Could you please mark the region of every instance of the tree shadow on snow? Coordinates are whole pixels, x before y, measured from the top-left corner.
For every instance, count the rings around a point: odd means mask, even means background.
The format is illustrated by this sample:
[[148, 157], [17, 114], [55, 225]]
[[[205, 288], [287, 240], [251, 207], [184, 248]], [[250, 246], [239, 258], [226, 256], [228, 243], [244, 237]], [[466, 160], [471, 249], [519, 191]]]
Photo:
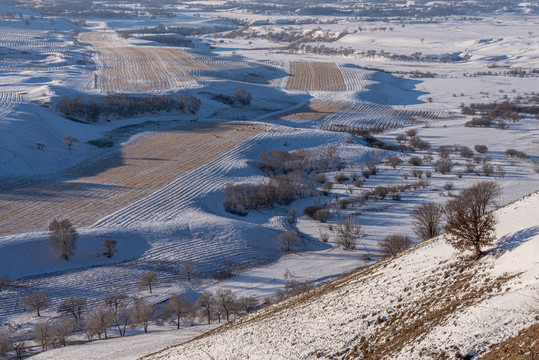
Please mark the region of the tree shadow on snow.
[[500, 239], [496, 247], [489, 251], [498, 258], [504, 254], [510, 252], [518, 247], [522, 244], [528, 241], [533, 237], [539, 235], [539, 226], [534, 226], [516, 232], [505, 236]]

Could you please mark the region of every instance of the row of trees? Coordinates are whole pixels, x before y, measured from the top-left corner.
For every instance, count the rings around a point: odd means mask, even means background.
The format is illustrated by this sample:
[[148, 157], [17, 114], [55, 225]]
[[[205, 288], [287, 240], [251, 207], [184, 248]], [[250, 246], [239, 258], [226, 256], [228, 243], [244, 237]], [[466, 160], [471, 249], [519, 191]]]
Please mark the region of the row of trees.
[[62, 97], [58, 103], [58, 111], [67, 117], [80, 119], [90, 123], [98, 122], [103, 116], [106, 121], [111, 116], [116, 116], [122, 118], [130, 117], [138, 114], [147, 113], [152, 113], [175, 110], [185, 113], [195, 114], [199, 109], [201, 105], [201, 100], [195, 97], [184, 94], [175, 99], [170, 95], [149, 95], [145, 97], [135, 97], [124, 94], [120, 95], [110, 94], [105, 97], [91, 97], [86, 100], [80, 95], [73, 98], [66, 96]]

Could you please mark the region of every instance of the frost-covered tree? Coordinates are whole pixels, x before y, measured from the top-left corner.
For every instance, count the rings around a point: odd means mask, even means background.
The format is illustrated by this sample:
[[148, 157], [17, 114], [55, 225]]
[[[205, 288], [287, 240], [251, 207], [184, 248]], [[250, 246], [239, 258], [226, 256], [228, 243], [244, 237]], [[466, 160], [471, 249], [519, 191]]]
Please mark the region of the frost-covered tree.
[[216, 303], [214, 295], [210, 292], [204, 292], [198, 299], [195, 305], [196, 308], [202, 308], [202, 316], [206, 317], [207, 319], [208, 324], [210, 324], [213, 313], [216, 307]]
[[220, 289], [216, 292], [215, 296], [218, 307], [222, 310], [226, 317], [226, 320], [229, 321], [230, 319], [230, 315], [233, 311], [235, 305], [236, 297], [234, 293], [229, 289]]
[[154, 315], [156, 310], [155, 306], [144, 299], [136, 299], [131, 313], [132, 326], [142, 326], [146, 334], [148, 331], [148, 327]]
[[163, 317], [167, 320], [176, 325], [177, 329], [180, 329], [181, 324], [191, 311], [192, 305], [188, 298], [182, 293], [173, 295], [170, 299], [168, 303], [163, 312]]
[[289, 230], [279, 235], [277, 240], [283, 251], [288, 252], [292, 251], [295, 246], [296, 246], [298, 242], [298, 238], [297, 234], [293, 231]]
[[41, 316], [40, 311], [51, 303], [51, 299], [49, 295], [42, 291], [36, 291], [21, 298], [21, 304], [27, 309], [32, 309], [36, 311], [39, 318]]
[[190, 283], [193, 277], [196, 276], [198, 269], [197, 271], [197, 266], [196, 262], [192, 261], [187, 261], [182, 264], [180, 270], [181, 275]]
[[83, 314], [87, 307], [87, 300], [82, 297], [73, 296], [66, 299], [62, 301], [58, 307], [58, 312], [73, 317], [76, 326], [80, 327], [82, 319]]
[[152, 285], [157, 279], [157, 274], [151, 270], [143, 275], [139, 283], [139, 288], [145, 287], [148, 286], [149, 288], [150, 293], [152, 293]]

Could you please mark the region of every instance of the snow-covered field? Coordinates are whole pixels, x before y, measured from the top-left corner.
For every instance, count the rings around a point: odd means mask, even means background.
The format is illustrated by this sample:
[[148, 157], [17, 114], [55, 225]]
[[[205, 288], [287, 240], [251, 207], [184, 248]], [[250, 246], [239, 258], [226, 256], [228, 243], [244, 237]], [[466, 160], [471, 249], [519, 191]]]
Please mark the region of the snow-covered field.
[[[460, 115], [461, 105], [517, 100], [524, 104], [537, 106], [539, 55], [538, 16], [534, 14], [499, 13], [475, 19], [453, 16], [429, 22], [397, 19], [365, 21], [350, 17], [319, 17], [329, 23], [294, 25], [290, 30], [349, 32], [327, 47], [353, 47], [352, 56], [292, 53], [285, 48], [286, 43], [210, 32], [190, 37], [194, 48], [179, 48], [141, 39], [135, 34], [125, 40], [113, 32], [160, 25], [195, 27], [231, 24], [219, 15], [249, 21], [260, 34], [283, 29], [283, 15], [243, 13], [238, 10], [194, 10], [182, 5], [174, 8], [177, 17], [137, 19], [89, 19], [84, 29], [63, 18], [49, 18], [24, 10], [12, 20], [0, 22], [0, 235], [0, 276], [9, 276], [15, 283], [0, 292], [0, 323], [20, 324], [29, 331], [39, 320], [20, 306], [20, 298], [38, 289], [51, 294], [53, 304], [44, 310], [46, 320], [55, 319], [57, 305], [68, 296], [85, 296], [92, 307], [113, 288], [160, 303], [179, 291], [187, 291], [192, 301], [205, 290], [232, 289], [239, 296], [252, 295], [260, 299], [283, 287], [286, 275], [320, 284], [378, 260], [378, 243], [391, 233], [413, 235], [409, 214], [416, 205], [427, 201], [443, 203], [458, 191], [485, 179], [497, 181], [504, 190], [499, 200], [501, 206], [538, 190], [539, 124], [533, 114], [506, 124], [507, 129], [464, 127], [472, 117]], [[273, 150], [319, 149], [335, 145], [345, 167], [324, 172], [332, 182], [339, 173], [363, 180], [363, 187], [355, 187], [353, 181], [335, 185], [328, 196], [319, 195], [298, 200], [286, 206], [254, 210], [244, 217], [225, 212], [223, 205], [227, 183], [256, 183], [268, 177], [255, 166], [261, 153]], [[198, 113], [162, 112], [87, 124], [63, 118], [56, 106], [62, 96], [100, 97], [116, 93], [140, 96], [163, 94], [176, 98], [183, 93], [202, 99]], [[304, 324], [305, 337], [285, 336], [300, 347], [283, 342], [282, 354], [291, 349], [308, 358], [316, 349], [327, 355], [357, 345], [358, 337], [351, 329], [364, 323], [356, 319], [347, 327], [332, 322], [327, 338], [313, 336], [311, 325]], [[380, 185], [418, 183], [412, 173], [421, 169], [426, 186], [403, 192], [399, 199], [388, 198], [342, 209], [332, 206], [329, 223], [320, 223], [302, 214], [307, 205], [352, 200]], [[453, 170], [446, 174], [435, 173], [432, 162], [416, 166], [405, 162], [395, 169], [383, 164], [385, 156], [437, 158], [437, 149], [444, 145], [473, 146], [487, 145], [487, 154], [475, 153], [477, 170], [463, 173], [471, 159], [452, 152]], [[155, 342], [146, 353], [183, 341], [170, 334], [98, 342], [50, 352], [51, 358], [73, 358], [77, 352], [103, 354], [117, 342], [125, 359], [142, 355], [132, 343]], [[75, 254], [68, 262], [57, 257], [48, 244], [47, 224], [55, 218], [71, 217], [80, 234]], [[418, 271], [405, 273], [414, 281], [429, 271], [439, 271], [431, 255], [452, 265], [453, 250], [436, 240], [401, 259]], [[404, 153], [374, 148], [351, 131], [373, 130], [377, 139], [398, 148], [396, 137], [411, 129], [431, 145], [430, 150]], [[345, 251], [336, 245], [334, 227], [350, 214], [362, 225], [362, 234], [357, 250]], [[276, 241], [279, 234], [291, 227], [286, 220], [289, 210], [298, 210], [298, 221], [292, 227], [304, 237], [294, 253], [284, 253]], [[492, 343], [504, 339], [529, 323], [517, 310], [506, 333], [486, 328]], [[196, 261], [202, 279], [189, 285], [179, 274], [182, 263]], [[150, 269], [159, 275], [152, 295], [137, 287], [141, 276]], [[238, 86], [252, 94], [249, 106], [232, 105], [219, 98], [233, 97]], [[511, 228], [500, 227], [500, 238], [539, 224], [531, 215]], [[109, 260], [100, 253], [100, 246], [104, 238], [117, 239], [119, 252]], [[502, 298], [515, 309], [523, 302], [506, 300], [534, 286], [527, 278]], [[498, 259], [484, 260], [495, 269], [509, 256], [537, 243], [537, 236]], [[240, 272], [227, 280], [215, 281], [212, 274], [227, 265]], [[486, 176], [480, 170], [485, 162], [504, 169], [505, 177]], [[468, 337], [453, 338], [459, 348], [479, 351]], [[529, 155], [525, 160], [508, 159], [504, 152], [512, 147]], [[366, 162], [378, 162], [378, 174], [363, 179]], [[69, 133], [79, 139], [70, 151], [61, 139]], [[87, 142], [98, 139], [112, 140], [112, 147], [97, 147]], [[351, 293], [364, 309], [371, 305], [361, 294]], [[280, 350], [267, 347], [267, 356], [278, 358]], [[379, 313], [390, 310], [390, 302], [379, 303]], [[524, 76], [512, 76], [506, 72], [519, 69], [527, 72]], [[249, 343], [244, 350], [238, 348], [232, 357], [249, 352]], [[526, 274], [537, 276], [537, 267], [531, 266]], [[328, 243], [320, 241], [321, 233], [329, 233]], [[399, 284], [392, 284], [391, 292], [400, 294]], [[12, 7], [0, 4], [1, 11], [15, 11]], [[153, 327], [153, 331], [171, 329], [167, 325]], [[493, 315], [500, 306], [487, 305]], [[36, 142], [45, 143], [44, 150], [37, 150]], [[419, 346], [407, 350], [419, 356]], [[393, 58], [386, 54], [405, 55], [409, 58]], [[504, 262], [507, 271], [518, 271]], [[257, 356], [264, 359], [263, 346]], [[431, 77], [414, 77], [429, 72]], [[384, 26], [393, 30], [372, 30]], [[268, 341], [275, 334], [267, 330]]]

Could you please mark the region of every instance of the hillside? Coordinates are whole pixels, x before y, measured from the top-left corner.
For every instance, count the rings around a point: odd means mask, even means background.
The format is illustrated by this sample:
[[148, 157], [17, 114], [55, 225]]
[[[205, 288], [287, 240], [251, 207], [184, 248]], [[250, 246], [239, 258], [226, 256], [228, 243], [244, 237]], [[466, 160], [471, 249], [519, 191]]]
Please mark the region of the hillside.
[[[460, 254], [445, 243], [443, 235], [424, 242], [397, 256], [343, 276], [311, 291], [278, 303], [238, 319], [187, 343], [149, 356], [144, 359], [223, 359], [246, 358], [254, 359], [329, 358], [409, 359], [414, 358], [450, 359], [488, 353], [492, 345], [503, 342], [520, 333], [521, 340], [516, 340], [505, 347], [526, 358], [533, 352], [537, 356], [537, 340], [533, 341], [537, 319], [533, 309], [537, 307], [539, 235], [539, 191], [495, 211], [499, 221], [496, 231], [499, 240], [486, 256], [477, 261], [470, 260], [470, 253]], [[494, 351], [488, 358], [500, 357], [500, 344]]]

